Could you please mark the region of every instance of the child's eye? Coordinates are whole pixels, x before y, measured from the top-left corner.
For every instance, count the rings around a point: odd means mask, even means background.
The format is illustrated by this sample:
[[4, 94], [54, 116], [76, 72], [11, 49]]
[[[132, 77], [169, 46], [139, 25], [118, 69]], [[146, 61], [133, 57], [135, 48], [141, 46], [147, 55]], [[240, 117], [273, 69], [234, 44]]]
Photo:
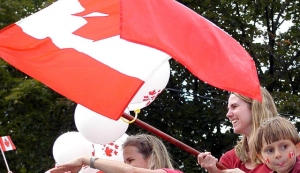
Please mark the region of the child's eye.
[[284, 145], [280, 148], [285, 149], [289, 146], [285, 145]]
[[268, 149], [265, 151], [269, 154], [273, 152], [273, 149]]

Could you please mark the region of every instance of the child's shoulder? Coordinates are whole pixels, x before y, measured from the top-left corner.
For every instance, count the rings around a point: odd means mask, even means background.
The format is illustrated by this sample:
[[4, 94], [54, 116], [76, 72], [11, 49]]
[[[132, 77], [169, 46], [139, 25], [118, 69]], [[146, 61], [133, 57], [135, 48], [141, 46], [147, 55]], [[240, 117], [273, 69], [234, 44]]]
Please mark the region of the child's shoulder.
[[299, 173], [300, 171], [300, 160], [297, 158], [296, 162], [293, 169], [292, 169], [291, 173]]

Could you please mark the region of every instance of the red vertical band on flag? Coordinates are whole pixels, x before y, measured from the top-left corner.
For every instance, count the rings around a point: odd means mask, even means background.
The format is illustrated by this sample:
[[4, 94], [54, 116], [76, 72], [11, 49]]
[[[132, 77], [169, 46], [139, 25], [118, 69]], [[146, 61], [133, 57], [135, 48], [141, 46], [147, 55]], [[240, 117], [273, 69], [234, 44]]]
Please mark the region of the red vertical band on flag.
[[240, 44], [230, 36], [212, 23], [181, 4], [173, 0], [121, 0], [121, 38], [134, 42], [156, 48], [167, 53], [180, 63], [184, 65], [188, 70], [200, 79], [218, 88], [239, 93], [255, 99], [261, 100], [260, 86], [255, 65], [253, 60]]

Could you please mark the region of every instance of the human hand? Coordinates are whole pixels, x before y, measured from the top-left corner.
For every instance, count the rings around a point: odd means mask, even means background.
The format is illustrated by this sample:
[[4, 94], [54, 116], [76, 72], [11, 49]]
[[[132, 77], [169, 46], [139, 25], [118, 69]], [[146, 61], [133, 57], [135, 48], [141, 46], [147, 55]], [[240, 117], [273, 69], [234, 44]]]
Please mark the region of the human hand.
[[216, 164], [218, 161], [218, 159], [213, 156], [212, 156], [210, 152], [203, 152], [205, 153], [200, 153], [197, 158], [198, 162], [198, 164], [209, 172], [212, 173], [217, 173], [219, 170], [216, 165]]
[[83, 163], [83, 158], [78, 158], [68, 163], [64, 164], [58, 165], [54, 168], [51, 169], [46, 172], [49, 173], [47, 172], [51, 173], [77, 173], [82, 169]]
[[220, 173], [245, 173], [245, 172], [237, 168], [233, 169], [220, 170]]

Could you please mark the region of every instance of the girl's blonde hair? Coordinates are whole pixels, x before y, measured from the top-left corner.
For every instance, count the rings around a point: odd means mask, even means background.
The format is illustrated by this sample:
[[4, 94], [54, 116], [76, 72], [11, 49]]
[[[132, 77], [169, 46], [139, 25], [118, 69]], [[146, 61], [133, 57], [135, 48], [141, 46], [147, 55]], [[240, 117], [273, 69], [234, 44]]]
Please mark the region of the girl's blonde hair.
[[167, 168], [173, 169], [173, 168], [170, 155], [167, 150], [165, 146], [161, 140], [151, 135], [143, 134], [139, 134], [141, 135], [134, 135], [127, 137], [126, 141], [123, 143], [122, 147], [124, 148], [127, 146], [135, 146], [138, 150], [143, 156], [144, 160], [145, 159], [149, 158], [148, 167], [148, 169], [152, 169], [152, 170], [156, 169]]
[[[241, 95], [237, 93], [232, 93], [230, 94], [234, 94], [241, 99], [249, 104], [252, 114], [252, 130], [249, 139], [244, 135], [242, 135], [242, 137], [240, 141], [238, 141], [236, 146], [235, 147], [235, 151], [237, 155], [240, 159], [244, 163], [251, 160], [248, 153], [249, 152], [249, 148], [248, 141], [249, 140], [251, 139], [263, 120], [269, 118], [278, 116], [277, 108], [276, 107], [273, 99], [269, 92], [264, 88], [260, 86], [261, 90], [262, 98], [262, 102], [257, 101], [259, 100], [254, 100], [248, 97]], [[258, 158], [257, 158], [253, 160], [259, 163], [260, 162]]]
[[257, 155], [260, 154], [263, 147], [263, 142], [265, 142], [268, 144], [279, 141], [280, 140], [291, 140], [292, 143], [296, 145], [300, 142], [300, 140], [296, 127], [290, 121], [285, 118], [281, 117], [278, 116], [273, 118], [265, 119], [257, 130], [250, 142], [251, 152], [252, 150], [251, 156], [251, 160], [255, 163]]

